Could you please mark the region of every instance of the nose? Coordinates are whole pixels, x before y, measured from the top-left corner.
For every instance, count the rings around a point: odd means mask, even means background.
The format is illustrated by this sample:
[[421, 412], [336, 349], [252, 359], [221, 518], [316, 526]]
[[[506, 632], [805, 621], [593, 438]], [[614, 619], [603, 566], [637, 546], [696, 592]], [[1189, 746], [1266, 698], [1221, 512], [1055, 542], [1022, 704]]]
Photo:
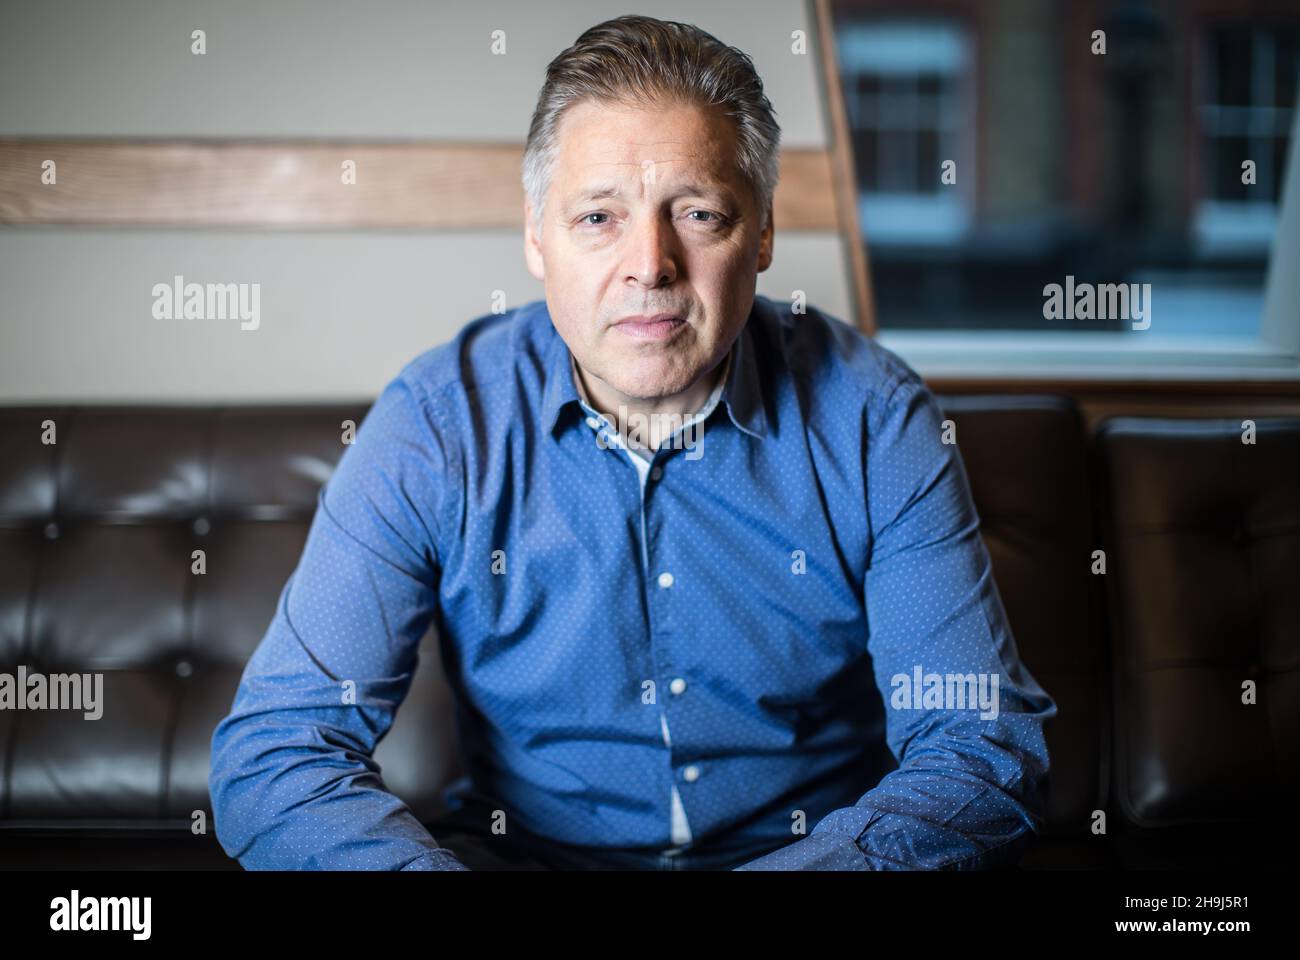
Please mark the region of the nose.
[[639, 220], [636, 225], [626, 236], [626, 259], [627, 279], [640, 285], [651, 288], [672, 283], [677, 277], [677, 235], [671, 225], [666, 225], [660, 217], [653, 215]]

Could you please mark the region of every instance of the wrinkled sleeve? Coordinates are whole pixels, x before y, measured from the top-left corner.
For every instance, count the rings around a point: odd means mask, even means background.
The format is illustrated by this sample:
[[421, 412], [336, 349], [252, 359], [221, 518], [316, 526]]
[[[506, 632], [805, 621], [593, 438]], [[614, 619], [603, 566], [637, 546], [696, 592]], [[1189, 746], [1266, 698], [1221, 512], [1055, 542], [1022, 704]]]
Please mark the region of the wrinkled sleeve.
[[[836, 809], [820, 820], [808, 836], [736, 869], [815, 870], [981, 869], [1013, 862], [1041, 829], [1049, 764], [1043, 728], [1058, 708], [1020, 661], [992, 573], [967, 477], [955, 444], [943, 442], [944, 422], [932, 392], [913, 374], [904, 378], [871, 421], [865, 466], [873, 543], [864, 585], [872, 669], [885, 706], [887, 744], [899, 764], [851, 807]], [[988, 694], [984, 708], [948, 696], [927, 695], [913, 682], [920, 676], [956, 676], [983, 675]]]
[[398, 375], [377, 398], [317, 498], [316, 509], [299, 562], [282, 589], [272, 621], [243, 672], [230, 712], [212, 735], [209, 786], [217, 837], [225, 851], [248, 869], [467, 870], [433, 838], [404, 803], [387, 790], [372, 755], [376, 744], [386, 735], [412, 681], [419, 643], [435, 611], [438, 515], [452, 471], [451, 458], [424, 400]]

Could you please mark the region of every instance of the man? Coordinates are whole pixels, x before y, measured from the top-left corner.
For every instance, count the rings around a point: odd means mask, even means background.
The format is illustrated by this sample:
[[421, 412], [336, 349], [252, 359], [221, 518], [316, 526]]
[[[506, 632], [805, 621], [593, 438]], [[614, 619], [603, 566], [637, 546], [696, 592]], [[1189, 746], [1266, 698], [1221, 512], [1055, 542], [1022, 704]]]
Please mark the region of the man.
[[[1020, 662], [990, 570], [963, 468], [929, 390], [902, 361], [837, 318], [756, 295], [756, 275], [771, 264], [779, 130], [750, 59], [693, 26], [625, 16], [591, 28], [547, 68], [524, 159], [527, 265], [545, 285], [546, 299], [473, 321], [451, 342], [416, 357], [384, 388], [321, 494], [304, 552], [212, 744], [211, 790], [219, 840], [248, 868], [464, 869], [468, 866], [797, 869], [983, 868], [1011, 863], [1040, 828], [1048, 762], [1041, 726], [1057, 708]], [[445, 794], [452, 812], [429, 830], [383, 784], [370, 754], [408, 690], [420, 637], [436, 621], [456, 702], [467, 776]]]

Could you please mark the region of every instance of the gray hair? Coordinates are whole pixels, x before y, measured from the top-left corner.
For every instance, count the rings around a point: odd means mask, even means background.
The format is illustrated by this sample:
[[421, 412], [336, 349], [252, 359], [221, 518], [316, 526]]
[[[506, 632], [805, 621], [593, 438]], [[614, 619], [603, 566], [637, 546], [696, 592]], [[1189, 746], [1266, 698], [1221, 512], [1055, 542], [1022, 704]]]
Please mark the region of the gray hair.
[[695, 26], [638, 15], [625, 15], [593, 26], [549, 63], [530, 126], [523, 159], [522, 186], [540, 220], [558, 149], [556, 133], [564, 110], [582, 100], [620, 105], [676, 102], [721, 107], [735, 125], [738, 143], [736, 164], [751, 188], [761, 216], [766, 216], [778, 182], [780, 128], [750, 56]]

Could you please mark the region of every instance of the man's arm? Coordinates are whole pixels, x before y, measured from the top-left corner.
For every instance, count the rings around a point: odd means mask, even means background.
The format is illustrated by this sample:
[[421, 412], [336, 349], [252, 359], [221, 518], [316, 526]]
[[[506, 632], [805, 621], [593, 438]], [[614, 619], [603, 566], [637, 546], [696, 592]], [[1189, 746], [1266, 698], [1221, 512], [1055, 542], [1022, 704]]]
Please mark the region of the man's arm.
[[217, 836], [225, 851], [248, 869], [467, 870], [433, 838], [403, 802], [386, 790], [372, 754], [409, 690], [420, 641], [435, 610], [437, 504], [449, 472], [447, 455], [419, 399], [399, 376], [382, 391], [317, 499], [317, 507], [299, 563], [281, 592], [273, 620], [242, 675], [231, 712], [213, 731], [209, 784]]
[[[871, 426], [866, 468], [873, 543], [865, 584], [869, 653], [885, 705], [887, 742], [899, 765], [851, 806], [832, 811], [804, 838], [735, 869], [792, 870], [981, 869], [1016, 859], [1040, 829], [1049, 764], [1042, 726], [1058, 709], [1020, 661], [993, 578], [989, 556], [978, 532], [978, 519], [956, 446], [941, 441], [942, 416], [930, 390], [911, 375], [898, 384]], [[923, 674], [983, 675], [988, 693], [997, 675], [997, 710], [946, 709], [942, 702], [927, 701], [913, 683], [918, 666]], [[918, 709], [903, 708], [901, 695], [906, 688]]]

